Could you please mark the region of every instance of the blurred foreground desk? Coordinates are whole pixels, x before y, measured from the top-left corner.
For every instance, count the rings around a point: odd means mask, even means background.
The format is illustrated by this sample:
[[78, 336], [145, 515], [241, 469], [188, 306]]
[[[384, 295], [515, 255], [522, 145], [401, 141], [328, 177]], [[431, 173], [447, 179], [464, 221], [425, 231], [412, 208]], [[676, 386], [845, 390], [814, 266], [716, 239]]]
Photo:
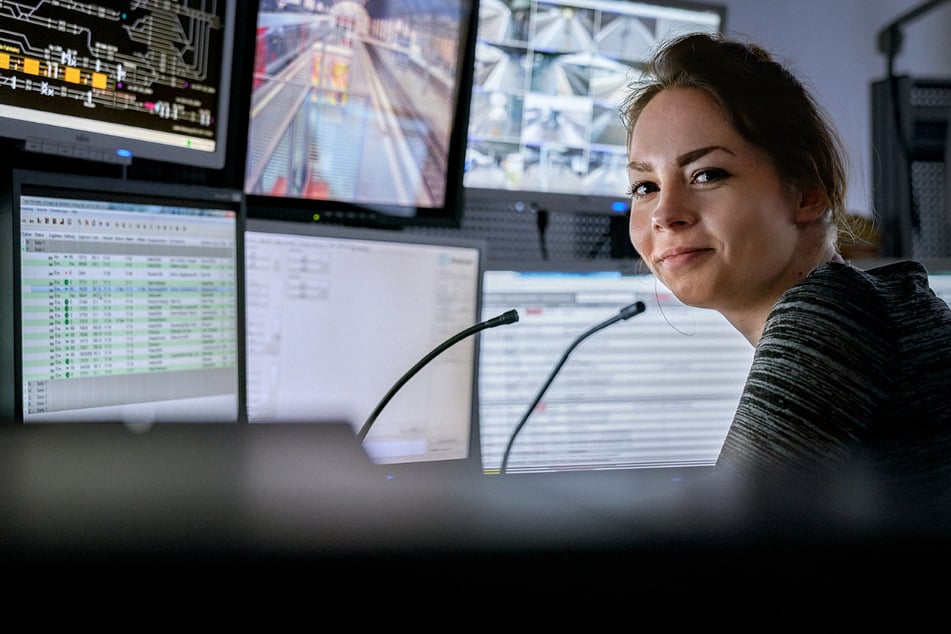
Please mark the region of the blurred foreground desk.
[[411, 476], [389, 479], [364, 456], [348, 428], [307, 425], [217, 426], [164, 425], [140, 433], [115, 425], [3, 427], [0, 431], [0, 516], [4, 583], [27, 605], [50, 598], [80, 603], [124, 596], [126, 606], [145, 600], [195, 609], [226, 596], [231, 606], [266, 605], [266, 597], [300, 605], [348, 597], [370, 603], [404, 593], [431, 599], [485, 602], [500, 592], [544, 593], [548, 596], [604, 595], [698, 590], [705, 597], [738, 591], [737, 582], [747, 580], [746, 594], [821, 584], [847, 589], [882, 581], [884, 575], [898, 574], [914, 585], [917, 566], [946, 566], [951, 534], [943, 517], [924, 517], [885, 505], [857, 482], [829, 491], [777, 491], [748, 482], [724, 482], [705, 475], [685, 482], [668, 470], [493, 476], [464, 474], [427, 477], [424, 469]]

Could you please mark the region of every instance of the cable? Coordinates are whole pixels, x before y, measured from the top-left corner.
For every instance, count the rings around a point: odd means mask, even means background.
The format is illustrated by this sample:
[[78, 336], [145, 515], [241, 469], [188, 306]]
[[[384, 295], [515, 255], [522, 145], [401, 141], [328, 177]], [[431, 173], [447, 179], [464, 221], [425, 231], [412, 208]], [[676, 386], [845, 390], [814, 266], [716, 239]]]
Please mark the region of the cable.
[[540, 249], [542, 259], [547, 260], [548, 258], [548, 251], [546, 238], [546, 234], [549, 221], [549, 213], [546, 209], [540, 208], [536, 210], [536, 224], [538, 232]]

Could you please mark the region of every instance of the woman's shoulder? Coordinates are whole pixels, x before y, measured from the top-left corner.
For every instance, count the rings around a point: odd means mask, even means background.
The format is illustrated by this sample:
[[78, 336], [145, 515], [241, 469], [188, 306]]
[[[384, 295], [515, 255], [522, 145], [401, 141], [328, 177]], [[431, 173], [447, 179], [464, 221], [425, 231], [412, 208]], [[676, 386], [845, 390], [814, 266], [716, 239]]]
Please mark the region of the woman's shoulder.
[[[893, 283], [882, 281], [879, 274], [863, 270], [846, 263], [829, 262], [820, 265], [796, 284], [783, 293], [774, 307], [772, 316], [790, 315], [805, 310], [822, 314], [832, 314], [878, 312], [883, 308], [882, 304], [891, 293], [886, 287]], [[900, 274], [892, 272], [886, 276], [892, 278]]]
[[830, 262], [821, 265], [787, 292], [787, 296], [796, 298], [832, 296], [840, 300], [847, 300], [853, 305], [876, 305], [883, 309], [882, 302], [890, 303], [896, 300], [908, 301], [919, 295], [921, 299], [933, 299], [934, 293], [930, 290], [928, 272], [921, 263], [909, 260], [889, 263], [871, 268], [863, 269], [848, 263]]
[[922, 263], [912, 260], [902, 260], [863, 269], [849, 264], [842, 264], [838, 266], [853, 275], [865, 280], [873, 286], [883, 289], [890, 289], [894, 292], [916, 292], [928, 288], [929, 282], [928, 272]]
[[817, 267], [813, 272], [785, 293], [774, 308], [773, 316], [782, 322], [806, 311], [813, 324], [823, 321], [835, 322], [839, 331], [859, 328], [888, 329], [942, 325], [951, 328], [951, 308], [930, 289], [928, 271], [921, 263], [910, 261], [899, 261], [864, 269], [845, 263], [830, 262]]

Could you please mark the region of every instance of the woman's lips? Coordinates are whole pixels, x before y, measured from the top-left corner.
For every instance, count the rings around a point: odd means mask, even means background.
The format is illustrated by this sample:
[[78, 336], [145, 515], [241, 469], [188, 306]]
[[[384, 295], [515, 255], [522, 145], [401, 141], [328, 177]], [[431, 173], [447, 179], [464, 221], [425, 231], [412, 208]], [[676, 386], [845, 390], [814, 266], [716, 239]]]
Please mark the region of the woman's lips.
[[660, 255], [659, 262], [666, 267], [676, 267], [690, 264], [714, 251], [710, 248], [690, 247], [688, 248], [681, 248], [669, 250]]

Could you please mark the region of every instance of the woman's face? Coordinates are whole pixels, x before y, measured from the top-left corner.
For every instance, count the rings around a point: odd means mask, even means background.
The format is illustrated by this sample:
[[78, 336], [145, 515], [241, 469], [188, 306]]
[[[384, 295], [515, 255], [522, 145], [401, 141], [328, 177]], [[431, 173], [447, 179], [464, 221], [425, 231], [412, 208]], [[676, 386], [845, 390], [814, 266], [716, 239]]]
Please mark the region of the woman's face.
[[799, 275], [795, 258], [800, 232], [796, 226], [801, 197], [796, 190], [780, 178], [768, 154], [739, 135], [704, 92], [694, 89], [670, 89], [657, 94], [644, 109], [631, 132], [628, 173], [632, 196], [630, 235], [634, 247], [658, 278], [684, 303], [723, 311], [740, 310], [774, 301], [791, 283], [792, 276]]

